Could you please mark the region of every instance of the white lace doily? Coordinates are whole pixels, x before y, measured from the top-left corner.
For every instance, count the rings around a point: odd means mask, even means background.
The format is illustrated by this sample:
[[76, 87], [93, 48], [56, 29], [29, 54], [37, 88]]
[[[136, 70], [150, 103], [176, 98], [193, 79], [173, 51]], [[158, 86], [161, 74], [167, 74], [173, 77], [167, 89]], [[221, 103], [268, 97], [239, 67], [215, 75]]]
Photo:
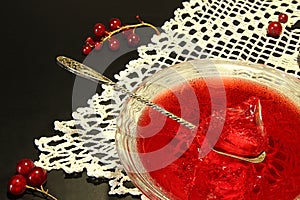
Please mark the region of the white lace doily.
[[[291, 74], [300, 77], [299, 66], [297, 62], [297, 57], [299, 53], [300, 29], [290, 29], [300, 17], [300, 2], [296, 0], [192, 0], [188, 2], [183, 2], [183, 9], [176, 9], [174, 18], [166, 22], [162, 28], [165, 33], [153, 36], [151, 44], [138, 48], [139, 59], [131, 61], [125, 70], [114, 76], [120, 84], [131, 90], [146, 77], [150, 75], [164, 67], [193, 58], [214, 57], [243, 60], [255, 63], [262, 63]], [[114, 137], [115, 131], [115, 118], [118, 114], [124, 97], [121, 93], [114, 92], [111, 87], [103, 86], [104, 91], [101, 95], [95, 94], [88, 102], [88, 107], [79, 108], [73, 114], [73, 119], [69, 121], [55, 122], [55, 129], [60, 131], [64, 134], [36, 139], [35, 143], [40, 151], [39, 159], [36, 164], [48, 170], [61, 169], [68, 173], [87, 171], [88, 176], [109, 178], [110, 189], [109, 194], [125, 194], [140, 195], [140, 191], [136, 188], [127, 188], [123, 183], [130, 180], [122, 170], [115, 147]], [[280, 12], [287, 13], [289, 17], [289, 22], [283, 25], [283, 32], [279, 38], [267, 37], [266, 32], [269, 21], [276, 21]], [[101, 103], [113, 100], [109, 105]]]

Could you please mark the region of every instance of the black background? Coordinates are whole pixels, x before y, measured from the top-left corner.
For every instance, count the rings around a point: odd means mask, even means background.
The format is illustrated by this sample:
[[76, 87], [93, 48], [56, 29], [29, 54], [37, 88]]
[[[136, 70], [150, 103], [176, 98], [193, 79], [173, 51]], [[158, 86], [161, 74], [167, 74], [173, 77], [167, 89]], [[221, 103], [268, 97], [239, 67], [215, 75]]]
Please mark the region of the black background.
[[[107, 1], [98, 0], [82, 1], [60, 0], [43, 1], [39, 0], [25, 0], [23, 1], [1, 1], [1, 9], [1, 65], [0, 69], [1, 75], [1, 115], [0, 176], [0, 199], [16, 199], [12, 196], [7, 194], [7, 181], [15, 172], [15, 164], [22, 158], [38, 159], [39, 152], [34, 145], [34, 139], [44, 136], [49, 136], [59, 134], [53, 130], [53, 121], [58, 120], [70, 120], [72, 111], [72, 92], [75, 76], [63, 70], [56, 64], [55, 59], [59, 54], [67, 55], [78, 60], [85, 59], [81, 54], [81, 48], [86, 37], [90, 35], [94, 24], [100, 22], [107, 24], [110, 18], [117, 17], [127, 24], [136, 23], [135, 17], [138, 13], [144, 20], [150, 22], [156, 26], [160, 26], [167, 20], [173, 17], [174, 10], [182, 5], [181, 0], [153, 0], [147, 1], [129, 0], [123, 1], [119, 0]], [[62, 170], [49, 172], [47, 187], [58, 199], [73, 200], [92, 199], [132, 199], [132, 196], [107, 196], [108, 186], [104, 179], [97, 180], [98, 184], [94, 184], [84, 173], [80, 174], [66, 175]], [[40, 199], [29, 192], [17, 199]], [[111, 69], [112, 73], [119, 69]]]

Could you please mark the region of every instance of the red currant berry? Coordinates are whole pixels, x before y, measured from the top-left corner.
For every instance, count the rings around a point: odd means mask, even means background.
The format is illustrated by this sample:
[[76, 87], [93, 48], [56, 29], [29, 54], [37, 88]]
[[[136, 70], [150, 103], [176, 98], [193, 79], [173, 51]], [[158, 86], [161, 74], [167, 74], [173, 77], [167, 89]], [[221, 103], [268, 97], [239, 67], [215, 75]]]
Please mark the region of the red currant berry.
[[105, 25], [101, 23], [97, 23], [94, 27], [94, 34], [97, 36], [103, 36], [105, 34], [106, 30]]
[[30, 159], [21, 159], [17, 164], [16, 169], [18, 173], [24, 176], [27, 176], [30, 171], [35, 167], [34, 162]]
[[25, 176], [17, 174], [19, 175], [15, 175], [12, 177], [11, 178], [8, 183], [8, 192], [14, 195], [20, 195], [25, 192], [26, 188], [26, 181]]
[[113, 30], [111, 31], [118, 29], [120, 26], [121, 28], [121, 20], [117, 18], [112, 18], [109, 22], [109, 26], [110, 30]]
[[101, 50], [102, 46], [102, 43], [97, 41], [96, 43], [95, 41], [95, 45], [94, 49], [97, 50]]
[[278, 21], [281, 23], [286, 23], [288, 20], [288, 15], [283, 13], [280, 13], [278, 17]]
[[84, 55], [88, 55], [92, 50], [92, 47], [88, 44], [84, 46], [83, 45], [82, 52]]
[[136, 34], [134, 33], [128, 36], [128, 45], [133, 47], [138, 45], [139, 41], [140, 43], [140, 37]]
[[270, 24], [269, 22], [268, 29], [267, 28], [268, 35], [269, 35], [273, 37], [276, 37], [280, 35], [282, 31], [282, 25], [278, 22], [271, 22]]
[[87, 37], [85, 41], [87, 45], [92, 45], [92, 47], [95, 43], [93, 39], [91, 38], [93, 37]]
[[134, 33], [134, 30], [132, 29], [126, 29], [122, 31], [122, 33], [127, 39], [128, 37], [129, 36]]
[[35, 187], [37, 187], [41, 186], [46, 182], [48, 174], [47, 176], [47, 174], [46, 170], [40, 167], [34, 167], [28, 175], [27, 179], [28, 183], [28, 185]]
[[120, 44], [119, 40], [115, 38], [111, 38], [110, 40], [109, 38], [109, 47], [112, 51], [116, 51], [120, 48]]

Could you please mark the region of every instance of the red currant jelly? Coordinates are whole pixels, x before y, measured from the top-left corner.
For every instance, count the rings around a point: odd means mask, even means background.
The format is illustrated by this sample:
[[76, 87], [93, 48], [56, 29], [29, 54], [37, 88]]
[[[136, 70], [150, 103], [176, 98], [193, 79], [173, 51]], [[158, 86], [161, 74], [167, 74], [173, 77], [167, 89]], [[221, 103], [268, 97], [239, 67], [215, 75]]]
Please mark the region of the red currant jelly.
[[[231, 200], [236, 199], [252, 200], [259, 199], [269, 199], [294, 200], [300, 193], [300, 102], [296, 103], [275, 90], [251, 81], [229, 78], [223, 80], [226, 93], [226, 107], [225, 122], [219, 138], [221, 142], [215, 143], [218, 147], [245, 155], [259, 152], [263, 149], [267, 155], [263, 162], [255, 164], [228, 157], [211, 151], [203, 157], [199, 156], [199, 150], [210, 124], [210, 116], [212, 116], [211, 96], [208, 88], [203, 80], [198, 79], [189, 82], [198, 98], [200, 114], [193, 104], [179, 105], [178, 99], [182, 97], [189, 101], [189, 96], [187, 92], [187, 84], [157, 95], [153, 102], [160, 105], [169, 111], [180, 116], [183, 111], [188, 111], [189, 115], [184, 119], [200, 125], [190, 144], [184, 142], [189, 139], [190, 130], [167, 118], [153, 109], [145, 108], [139, 119], [137, 133], [139, 137], [137, 141], [137, 147], [142, 164], [149, 174], [151, 181], [158, 187], [171, 199], [190, 200], [213, 199]], [[260, 126], [253, 126], [259, 118], [255, 117], [255, 107], [259, 98], [261, 109], [261, 116], [264, 130], [259, 130]], [[166, 160], [173, 155], [178, 155], [177, 159], [160, 168], [153, 170], [153, 166], [157, 160]], [[157, 151], [168, 145], [170, 150], [159, 155], [162, 158], [144, 157], [140, 155]], [[236, 115], [228, 111], [234, 109], [242, 109], [242, 114]], [[177, 141], [173, 140], [176, 135]]]

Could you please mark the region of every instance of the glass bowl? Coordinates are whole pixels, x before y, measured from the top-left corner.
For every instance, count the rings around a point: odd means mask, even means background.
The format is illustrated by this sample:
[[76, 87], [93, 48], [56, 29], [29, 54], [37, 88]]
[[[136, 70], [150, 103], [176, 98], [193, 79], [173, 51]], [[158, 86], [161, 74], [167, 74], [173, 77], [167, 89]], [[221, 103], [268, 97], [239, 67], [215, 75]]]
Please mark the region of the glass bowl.
[[[134, 92], [143, 97], [155, 102], [161, 102], [156, 98], [167, 91], [178, 90], [182, 84], [189, 83], [194, 80], [201, 79], [206, 83], [210, 93], [211, 101], [215, 106], [211, 106], [212, 112], [226, 109], [227, 104], [226, 91], [223, 84], [223, 79], [236, 79], [249, 81], [276, 92], [296, 107], [300, 110], [300, 82], [297, 78], [260, 64], [251, 64], [246, 62], [229, 60], [194, 60], [177, 64], [164, 69], [156, 73], [142, 82]], [[150, 199], [195, 199], [192, 194], [184, 197], [174, 193], [166, 187], [162, 187], [152, 175], [157, 171], [170, 165], [183, 156], [188, 147], [181, 152], [169, 157], [168, 153], [173, 154], [174, 150], [160, 146], [156, 148], [157, 152], [149, 152], [145, 155], [141, 153], [141, 146], [139, 146], [141, 135], [137, 132], [140, 130], [140, 121], [145, 111], [148, 107], [134, 98], [128, 98], [123, 106], [117, 121], [116, 141], [117, 149], [122, 165], [134, 184]], [[183, 107], [178, 115], [185, 119], [190, 114], [190, 110], [184, 110], [185, 104], [194, 105], [193, 112], [200, 112], [197, 105], [197, 96], [192, 91], [178, 98], [179, 105]], [[177, 191], [183, 191], [189, 189], [180, 187], [180, 185], [174, 177], [169, 177], [168, 173], [164, 173], [162, 179], [169, 180], [170, 187]], [[190, 131], [190, 140], [187, 141], [187, 147], [195, 140], [197, 131]], [[202, 121], [200, 113], [190, 120], [197, 125]], [[148, 131], [146, 136], [142, 136], [151, 138], [160, 131], [154, 128], [152, 133]], [[177, 128], [177, 132], [185, 132], [189, 131], [183, 124]], [[217, 126], [220, 135], [225, 122], [221, 120]], [[154, 122], [161, 124], [160, 128], [164, 127], [166, 119]], [[196, 159], [203, 159], [211, 152], [204, 152], [204, 154]], [[239, 164], [249, 166], [254, 164], [245, 163], [233, 160]], [[292, 195], [296, 193], [300, 194], [300, 189], [298, 185]], [[185, 171], [177, 176], [184, 178]], [[213, 199], [214, 195], [212, 191], [209, 198]], [[178, 142], [173, 139], [170, 143]], [[300, 130], [298, 125], [295, 130]], [[159, 144], [160, 138], [156, 138]], [[211, 191], [217, 190], [214, 187]], [[151, 120], [155, 121], [155, 116]], [[144, 162], [148, 162], [147, 167]], [[186, 168], [190, 165], [186, 163]], [[187, 174], [189, 169], [185, 169]], [[207, 195], [204, 199], [209, 199]], [[267, 160], [269, 151], [267, 154]]]

